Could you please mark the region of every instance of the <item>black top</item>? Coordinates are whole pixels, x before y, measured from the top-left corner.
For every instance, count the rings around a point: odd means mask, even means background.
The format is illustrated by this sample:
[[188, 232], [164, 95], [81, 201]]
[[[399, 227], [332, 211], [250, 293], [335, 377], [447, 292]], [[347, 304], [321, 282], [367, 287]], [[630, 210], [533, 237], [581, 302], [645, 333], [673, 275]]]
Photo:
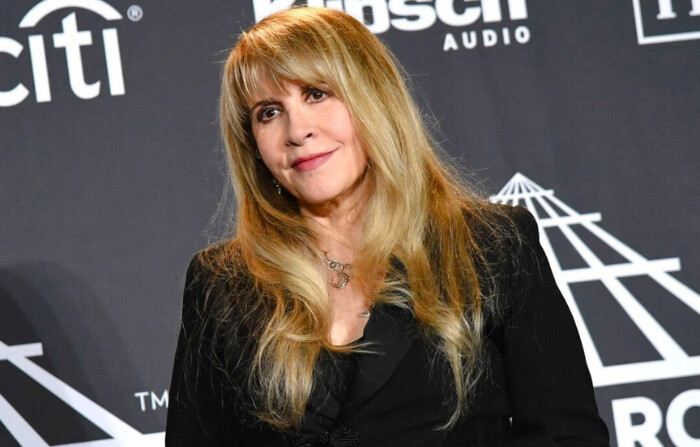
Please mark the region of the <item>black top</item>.
[[[466, 415], [449, 431], [439, 430], [452, 413], [449, 401], [454, 392], [449, 365], [436, 351], [432, 343], [420, 334], [411, 311], [387, 305], [375, 307], [365, 328], [363, 340], [372, 343], [373, 354], [322, 354], [316, 366], [318, 372], [301, 431], [285, 434], [257, 421], [249, 413], [251, 398], [247, 393], [243, 376], [234, 374], [227, 379], [210, 363], [207, 356], [185, 356], [189, 345], [207, 346], [209, 336], [197, 331], [208, 294], [206, 287], [212, 274], [202, 267], [201, 258], [196, 256], [189, 269], [183, 305], [183, 324], [175, 359], [166, 433], [166, 446], [372, 446], [489, 447], [608, 446], [608, 431], [598, 414], [591, 383], [577, 331], [567, 306], [557, 287], [545, 256], [538, 242], [538, 229], [532, 216], [522, 207], [513, 208], [512, 218], [525, 243], [524, 249], [513, 248], [511, 259], [500, 262], [499, 313], [485, 316], [484, 353], [488, 366], [472, 395]], [[247, 367], [245, 326], [241, 326], [240, 349], [226, 355], [240, 356], [241, 372]], [[251, 277], [242, 274], [238, 284], [245, 284]], [[488, 235], [478, 235], [484, 244], [488, 244]]]

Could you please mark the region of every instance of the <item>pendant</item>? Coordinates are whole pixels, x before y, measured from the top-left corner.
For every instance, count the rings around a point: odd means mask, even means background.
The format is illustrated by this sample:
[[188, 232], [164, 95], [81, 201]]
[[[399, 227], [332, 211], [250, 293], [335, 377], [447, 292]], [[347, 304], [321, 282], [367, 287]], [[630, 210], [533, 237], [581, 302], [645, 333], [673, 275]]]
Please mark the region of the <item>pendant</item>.
[[346, 286], [349, 281], [349, 275], [344, 272], [340, 271], [338, 271], [334, 277], [329, 281], [331, 285], [338, 289], [342, 289]]

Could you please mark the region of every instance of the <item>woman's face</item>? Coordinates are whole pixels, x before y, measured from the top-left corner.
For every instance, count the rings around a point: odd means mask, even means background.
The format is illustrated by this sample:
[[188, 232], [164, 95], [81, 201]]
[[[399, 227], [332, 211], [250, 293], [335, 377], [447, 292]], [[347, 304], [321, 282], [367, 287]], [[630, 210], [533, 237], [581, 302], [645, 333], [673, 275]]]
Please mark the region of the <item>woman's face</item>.
[[367, 157], [356, 132], [349, 112], [344, 103], [329, 90], [288, 82], [283, 84], [284, 91], [279, 91], [267, 85], [260, 96], [253, 99], [250, 113], [253, 133], [261, 158], [272, 174], [286, 190], [296, 198], [302, 213], [315, 214], [329, 206], [343, 207], [356, 205], [362, 193], [362, 184], [367, 165]]

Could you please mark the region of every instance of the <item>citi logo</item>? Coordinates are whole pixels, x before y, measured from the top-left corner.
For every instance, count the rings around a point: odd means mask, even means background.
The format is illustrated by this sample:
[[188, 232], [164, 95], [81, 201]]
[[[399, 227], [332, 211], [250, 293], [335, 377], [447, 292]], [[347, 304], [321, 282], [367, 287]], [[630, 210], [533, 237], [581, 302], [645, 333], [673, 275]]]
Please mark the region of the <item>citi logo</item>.
[[[306, 0], [307, 6], [323, 6], [344, 11], [365, 24], [372, 33], [381, 34], [393, 28], [403, 31], [420, 31], [430, 28], [438, 21], [447, 26], [460, 28], [473, 26], [480, 21], [486, 25], [502, 23], [506, 15], [501, 5], [501, 0]], [[479, 45], [489, 47], [498, 44], [508, 45], [512, 42], [525, 43], [530, 39], [530, 32], [526, 27], [521, 26], [512, 32], [507, 27], [499, 30], [485, 29], [478, 33], [473, 30], [463, 30], [460, 35], [446, 33], [443, 51], [460, 49], [460, 43], [464, 48], [471, 49]], [[253, 0], [254, 13], [256, 22], [273, 13], [290, 8], [299, 3], [294, 0]], [[525, 20], [528, 16], [526, 0], [507, 0], [507, 15], [511, 21]]]
[[700, 39], [700, 0], [633, 0], [633, 4], [637, 36], [639, 45], [675, 42], [687, 40]]
[[[81, 47], [93, 45], [93, 35], [91, 31], [79, 29], [75, 12], [71, 12], [62, 19], [62, 31], [53, 34], [48, 40], [41, 34], [30, 34], [27, 40], [33, 77], [35, 99], [37, 103], [51, 102], [52, 97], [51, 93], [50, 74], [47, 62], [46, 51], [47, 40], [57, 49], [63, 49], [65, 53], [68, 76], [71, 89], [75, 96], [84, 100], [95, 98], [100, 94], [102, 81], [88, 82], [85, 77]], [[100, 16], [108, 21], [122, 20], [122, 15], [112, 6], [101, 0], [43, 0], [30, 9], [19, 22], [19, 29], [33, 29], [47, 16], [56, 11], [67, 8], [77, 8], [87, 10]], [[125, 88], [117, 28], [107, 28], [102, 30], [102, 37], [110, 96], [125, 95]], [[19, 82], [10, 90], [0, 90], [0, 107], [15, 106], [23, 101], [31, 94], [25, 83]], [[25, 49], [24, 44], [12, 38], [0, 36], [0, 53], [7, 54], [17, 59]]]

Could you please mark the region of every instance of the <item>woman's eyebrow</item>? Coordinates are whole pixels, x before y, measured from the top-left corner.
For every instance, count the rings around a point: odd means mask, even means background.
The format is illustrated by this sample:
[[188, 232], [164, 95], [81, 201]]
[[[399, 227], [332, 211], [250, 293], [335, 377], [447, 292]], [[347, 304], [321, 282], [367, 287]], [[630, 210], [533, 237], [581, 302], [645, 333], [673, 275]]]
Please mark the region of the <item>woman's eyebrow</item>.
[[249, 110], [252, 111], [259, 107], [264, 105], [277, 104], [279, 103], [279, 101], [269, 98], [271, 99], [264, 99], [257, 102], [250, 107]]

